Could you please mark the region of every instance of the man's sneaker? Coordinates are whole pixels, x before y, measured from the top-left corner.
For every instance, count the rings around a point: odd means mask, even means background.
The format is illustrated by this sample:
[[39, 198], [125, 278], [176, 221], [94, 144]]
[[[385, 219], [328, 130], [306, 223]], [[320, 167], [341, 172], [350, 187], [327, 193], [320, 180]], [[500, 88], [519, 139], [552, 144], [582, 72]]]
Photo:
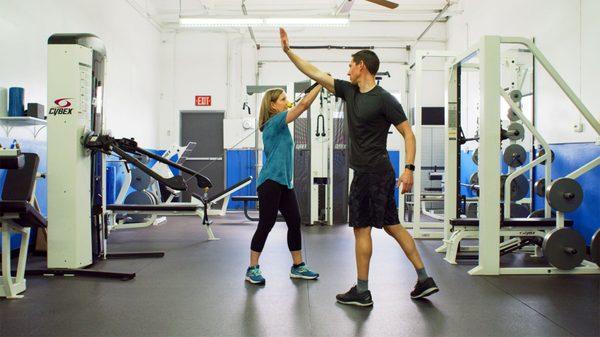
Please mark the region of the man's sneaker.
[[318, 278], [319, 274], [315, 272], [310, 270], [305, 264], [303, 261], [298, 267], [296, 267], [292, 266], [290, 273], [290, 278], [297, 278], [301, 279], [314, 280]]
[[245, 280], [253, 284], [265, 285], [266, 281], [262, 275], [258, 265], [256, 266], [252, 266], [248, 268], [246, 273]]
[[339, 303], [364, 307], [372, 306], [373, 304], [371, 293], [368, 289], [366, 292], [359, 293], [356, 286], [354, 286], [347, 292], [343, 294], [339, 294], [335, 297]]
[[411, 298], [413, 299], [417, 299], [425, 297], [435, 293], [439, 291], [439, 289], [436, 285], [434, 281], [431, 277], [430, 277], [425, 280], [421, 282], [417, 282], [416, 286], [415, 284], [415, 288], [411, 293]]

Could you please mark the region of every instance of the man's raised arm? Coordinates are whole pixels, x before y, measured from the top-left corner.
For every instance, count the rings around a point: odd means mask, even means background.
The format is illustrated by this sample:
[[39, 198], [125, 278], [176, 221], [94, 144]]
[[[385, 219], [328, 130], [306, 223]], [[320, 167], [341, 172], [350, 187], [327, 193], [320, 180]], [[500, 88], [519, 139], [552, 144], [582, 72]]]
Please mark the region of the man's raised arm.
[[307, 76], [320, 84], [332, 93], [335, 93], [334, 84], [334, 79], [328, 74], [320, 70], [291, 51], [289, 44], [289, 40], [286, 31], [282, 28], [280, 28], [280, 35], [282, 48], [284, 52], [299, 70]]

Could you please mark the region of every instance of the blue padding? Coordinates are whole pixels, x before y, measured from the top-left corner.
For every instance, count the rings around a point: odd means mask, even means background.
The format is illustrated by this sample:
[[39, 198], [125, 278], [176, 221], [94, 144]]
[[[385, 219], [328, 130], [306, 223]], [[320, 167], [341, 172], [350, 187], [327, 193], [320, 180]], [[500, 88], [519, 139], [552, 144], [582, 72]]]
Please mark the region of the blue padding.
[[[584, 236], [588, 245], [589, 245], [593, 234], [600, 228], [600, 167], [597, 167], [592, 170], [579, 177], [577, 181], [581, 184], [584, 194], [583, 204], [574, 212], [566, 213], [566, 218], [574, 220], [574, 224], [573, 228]], [[563, 177], [592, 160], [600, 156], [600, 147], [592, 143], [573, 143], [569, 144], [555, 144], [549, 145], [555, 154], [555, 159], [552, 165], [552, 180]], [[536, 181], [544, 176], [544, 167], [540, 165], [534, 168], [534, 176]], [[534, 200], [535, 209], [540, 209], [544, 207], [544, 202], [543, 198], [535, 195]]]
[[[38, 170], [38, 172], [43, 173], [47, 172], [47, 144], [45, 141], [27, 140], [19, 140], [22, 152], [30, 152], [38, 154], [40, 160]], [[47, 184], [46, 179], [38, 179], [37, 181], [35, 195], [40, 208], [41, 213], [45, 216], [47, 216]], [[11, 249], [18, 249], [20, 242], [20, 234], [13, 234], [11, 237]], [[0, 143], [4, 147], [8, 147], [12, 144], [13, 140], [5, 137], [0, 137]], [[3, 186], [6, 173], [6, 170], [0, 170], [0, 182]], [[31, 240], [33, 241], [35, 235], [32, 235]], [[1, 248], [1, 241], [0, 246]]]
[[[468, 150], [470, 151], [461, 151], [460, 158], [461, 158], [460, 165], [461, 165], [460, 178], [461, 183], [469, 184], [471, 175], [479, 169], [475, 164], [472, 159], [473, 153], [475, 151]], [[477, 195], [471, 191], [471, 189], [461, 185], [460, 190], [460, 194], [469, 197], [474, 197]]]
[[[400, 153], [399, 151], [388, 151], [389, 158], [391, 162], [395, 172], [396, 177], [399, 177], [400, 172], [401, 172], [399, 167]], [[395, 188], [395, 194], [394, 192], [396, 205], [398, 205], [399, 201], [399, 189]]]
[[[253, 181], [248, 185], [236, 192], [232, 194], [233, 196], [244, 195], [256, 195], [256, 171], [255, 173], [256, 161], [255, 152], [252, 150], [227, 150], [226, 155], [227, 161], [227, 172], [226, 176], [227, 188], [250, 176], [254, 177]], [[228, 205], [228, 210], [239, 209], [243, 209], [243, 202], [235, 201], [230, 201]], [[249, 202], [249, 208], [256, 208], [255, 202]]]

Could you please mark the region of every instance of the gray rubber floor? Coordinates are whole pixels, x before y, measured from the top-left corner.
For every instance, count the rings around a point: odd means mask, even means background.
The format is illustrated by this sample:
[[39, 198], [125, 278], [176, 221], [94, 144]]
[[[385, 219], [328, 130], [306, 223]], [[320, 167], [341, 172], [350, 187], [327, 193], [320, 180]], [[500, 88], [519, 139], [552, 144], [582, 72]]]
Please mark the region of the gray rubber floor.
[[164, 250], [165, 258], [138, 260], [112, 260], [97, 264], [98, 269], [137, 272], [137, 277], [129, 282], [80, 278], [53, 278], [29, 277], [25, 298], [18, 300], [0, 300], [0, 336], [325, 336], [600, 336], [600, 276], [530, 276], [474, 277], [467, 275], [468, 265], [451, 266], [432, 250], [440, 244], [435, 241], [420, 241], [418, 245], [430, 274], [434, 276], [442, 291], [425, 301], [411, 301], [408, 295], [415, 282], [415, 272], [396, 243], [380, 231], [374, 232], [374, 250], [370, 283], [375, 303], [371, 310], [335, 304], [335, 294], [346, 290], [356, 282], [352, 232], [345, 226], [326, 228], [304, 228], [303, 237], [306, 262], [322, 275], [319, 281], [297, 281], [289, 279], [290, 256], [287, 249], [285, 224], [277, 224], [269, 238], [261, 263], [268, 284], [264, 287], [249, 286], [243, 280], [248, 261], [249, 242], [256, 224], [244, 222], [240, 215], [234, 214], [223, 220], [215, 219], [214, 231], [221, 241], [209, 242], [197, 218], [171, 218], [164, 225], [146, 229], [116, 232], [111, 236], [110, 245], [113, 251]]

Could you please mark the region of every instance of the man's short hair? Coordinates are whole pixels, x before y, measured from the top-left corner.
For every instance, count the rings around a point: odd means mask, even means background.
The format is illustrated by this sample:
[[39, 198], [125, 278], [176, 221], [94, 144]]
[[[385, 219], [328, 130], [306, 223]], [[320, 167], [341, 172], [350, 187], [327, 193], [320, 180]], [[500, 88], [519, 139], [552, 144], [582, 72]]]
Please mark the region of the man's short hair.
[[353, 60], [355, 64], [359, 64], [362, 61], [370, 73], [375, 76], [377, 74], [380, 64], [379, 58], [373, 51], [369, 50], [362, 50], [352, 55]]

